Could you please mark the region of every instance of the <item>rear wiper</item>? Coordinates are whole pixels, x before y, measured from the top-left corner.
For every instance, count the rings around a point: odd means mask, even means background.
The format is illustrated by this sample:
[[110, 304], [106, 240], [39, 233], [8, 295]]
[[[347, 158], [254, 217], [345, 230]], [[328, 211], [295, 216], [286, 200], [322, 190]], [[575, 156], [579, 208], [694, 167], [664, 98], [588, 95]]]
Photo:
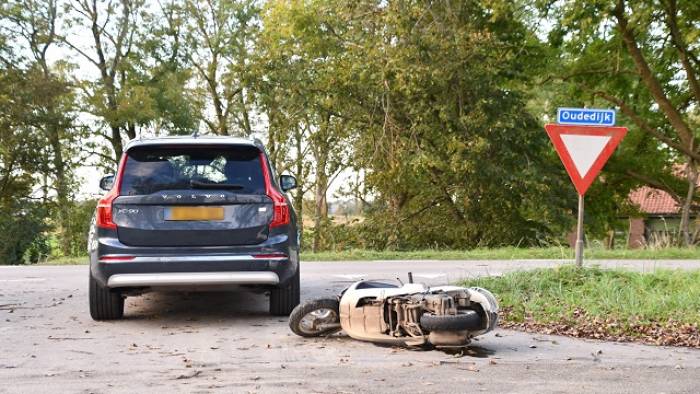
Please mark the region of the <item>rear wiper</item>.
[[244, 186], [237, 184], [215, 183], [210, 183], [191, 180], [189, 185], [193, 188], [204, 189], [220, 189], [239, 190], [244, 188]]

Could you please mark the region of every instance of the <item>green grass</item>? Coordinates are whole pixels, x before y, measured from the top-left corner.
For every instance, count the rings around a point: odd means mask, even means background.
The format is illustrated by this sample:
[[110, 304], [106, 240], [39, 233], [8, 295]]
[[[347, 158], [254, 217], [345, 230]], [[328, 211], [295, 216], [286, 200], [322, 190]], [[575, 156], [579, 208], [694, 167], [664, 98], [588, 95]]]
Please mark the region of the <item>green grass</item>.
[[599, 338], [642, 338], [645, 342], [699, 346], [700, 336], [697, 326], [700, 322], [700, 271], [658, 270], [651, 273], [641, 273], [622, 270], [605, 270], [598, 268], [577, 268], [571, 264], [555, 268], [513, 272], [499, 277], [489, 277], [466, 280], [464, 285], [485, 287], [496, 295], [503, 311], [504, 326], [569, 335]]
[[47, 260], [39, 262], [38, 265], [79, 265], [88, 264], [88, 255], [84, 256], [74, 256], [52, 257]]
[[[538, 259], [574, 259], [574, 252], [570, 247], [560, 247], [530, 248], [503, 247], [490, 249], [482, 248], [467, 250], [434, 250], [430, 249], [411, 251], [378, 251], [358, 249], [334, 252], [321, 252], [317, 253], [303, 252], [301, 256], [302, 261], [341, 261], [364, 260], [401, 260], [424, 259], [447, 260], [478, 260], [495, 259], [499, 260]], [[645, 260], [664, 259], [700, 259], [700, 248], [672, 248], [638, 249], [606, 249], [598, 247], [594, 247], [584, 250], [584, 259], [641, 259]]]
[[[468, 250], [442, 250], [430, 249], [410, 251], [380, 251], [361, 249], [355, 249], [343, 251], [329, 251], [316, 253], [306, 252], [301, 253], [301, 261], [336, 261], [377, 260], [485, 260], [491, 259], [502, 260], [539, 259], [574, 259], [573, 250], [567, 247], [530, 248], [503, 247], [490, 249], [482, 248]], [[585, 259], [636, 259], [645, 260], [668, 259], [700, 259], [700, 248], [669, 248], [647, 249], [614, 249], [610, 250], [599, 247], [585, 249], [584, 254]], [[49, 258], [41, 265], [60, 265], [87, 264], [87, 256]]]

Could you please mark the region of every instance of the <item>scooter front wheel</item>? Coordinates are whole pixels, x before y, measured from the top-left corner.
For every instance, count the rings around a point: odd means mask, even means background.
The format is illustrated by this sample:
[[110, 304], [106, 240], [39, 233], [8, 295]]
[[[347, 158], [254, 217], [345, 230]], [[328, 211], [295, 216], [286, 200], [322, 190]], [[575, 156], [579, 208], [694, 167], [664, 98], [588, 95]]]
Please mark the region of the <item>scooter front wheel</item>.
[[292, 331], [296, 334], [303, 337], [316, 337], [333, 333], [334, 332], [340, 330], [339, 303], [338, 298], [322, 298], [307, 301], [300, 304], [292, 311], [289, 317], [289, 325]]

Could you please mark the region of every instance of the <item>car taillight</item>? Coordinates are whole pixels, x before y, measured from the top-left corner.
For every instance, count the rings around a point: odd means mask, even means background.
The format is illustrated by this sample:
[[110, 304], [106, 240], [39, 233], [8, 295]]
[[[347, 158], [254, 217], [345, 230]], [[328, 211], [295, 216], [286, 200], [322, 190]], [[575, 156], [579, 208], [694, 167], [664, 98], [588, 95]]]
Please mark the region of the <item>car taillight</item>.
[[127, 255], [107, 255], [100, 257], [99, 261], [130, 261], [135, 259], [135, 256]]
[[117, 198], [120, 194], [121, 182], [127, 158], [126, 154], [124, 154], [121, 159], [113, 187], [98, 201], [96, 212], [96, 223], [98, 227], [106, 229], [116, 229], [117, 227], [112, 218], [112, 206], [113, 200]]
[[253, 258], [258, 259], [285, 259], [289, 257], [285, 254], [281, 253], [265, 253], [263, 254], [257, 254], [253, 255]]
[[112, 219], [112, 203], [114, 199], [119, 195], [111, 190], [105, 195], [105, 196], [98, 201], [97, 207], [96, 222], [97, 226], [102, 228], [109, 229], [116, 229], [116, 225]]
[[290, 209], [284, 196], [277, 190], [273, 186], [270, 172], [267, 165], [267, 161], [263, 153], [261, 151], [260, 156], [261, 165], [265, 182], [266, 194], [273, 202], [273, 217], [270, 223], [270, 228], [286, 225], [290, 223]]

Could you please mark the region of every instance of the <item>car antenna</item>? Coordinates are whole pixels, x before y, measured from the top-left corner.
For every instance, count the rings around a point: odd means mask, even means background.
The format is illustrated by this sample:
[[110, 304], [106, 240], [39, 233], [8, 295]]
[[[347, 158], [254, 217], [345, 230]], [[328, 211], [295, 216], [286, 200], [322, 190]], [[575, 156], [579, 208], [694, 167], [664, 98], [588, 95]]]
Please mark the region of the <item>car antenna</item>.
[[197, 127], [192, 135], [193, 138], [198, 138], [198, 134], [199, 130]]
[[413, 275], [412, 272], [408, 272], [408, 282], [409, 284], [413, 284], [414, 283], [413, 279]]

